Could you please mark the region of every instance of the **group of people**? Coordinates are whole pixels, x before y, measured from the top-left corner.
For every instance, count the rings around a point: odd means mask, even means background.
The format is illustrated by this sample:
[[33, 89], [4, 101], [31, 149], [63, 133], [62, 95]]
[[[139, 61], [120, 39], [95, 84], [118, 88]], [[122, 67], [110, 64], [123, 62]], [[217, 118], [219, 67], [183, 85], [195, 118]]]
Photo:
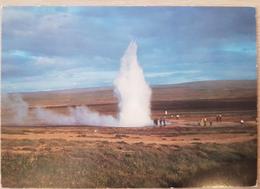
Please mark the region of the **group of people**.
[[[164, 110], [164, 112], [163, 116], [162, 116], [158, 119], [159, 118], [155, 118], [153, 121], [155, 126], [166, 126], [166, 122], [167, 124], [166, 119], [167, 117], [171, 119], [174, 118], [174, 115], [172, 114], [168, 115], [168, 111], [166, 110]], [[176, 120], [180, 119], [180, 115], [178, 114], [175, 115], [175, 119], [178, 119]]]
[[156, 119], [158, 118], [154, 119], [154, 125], [159, 126], [166, 126], [166, 120], [167, 119], [163, 118]]
[[219, 113], [216, 117], [216, 122], [221, 122], [222, 120], [222, 115], [220, 114]]
[[[200, 126], [204, 125], [202, 126], [207, 126], [207, 124], [208, 122], [210, 127], [211, 126], [213, 125], [213, 121], [211, 120], [209, 120], [205, 117], [203, 118], [199, 121], [198, 125]], [[220, 114], [216, 115], [216, 122], [222, 122], [222, 116], [223, 115]]]
[[[166, 109], [164, 112], [164, 116], [159, 118], [160, 119], [156, 118], [153, 120], [155, 126], [166, 126], [166, 119], [168, 115], [168, 111]], [[172, 115], [171, 116], [172, 118]]]
[[212, 126], [213, 123], [212, 120], [209, 120], [205, 117], [203, 118], [199, 121], [198, 125], [200, 126], [204, 125], [202, 126], [207, 126], [207, 123], [209, 123], [209, 126]]
[[[159, 118], [155, 118], [153, 121], [155, 126], [166, 126], [166, 119], [168, 115], [168, 111], [166, 109], [164, 112], [164, 115], [158, 119]], [[213, 119], [208, 119], [207, 117], [203, 117], [198, 123], [199, 126], [208, 126], [206, 125], [212, 126], [213, 124]], [[223, 118], [222, 114], [217, 114], [215, 120], [216, 118], [216, 122], [222, 122], [222, 118]], [[175, 115], [176, 120], [180, 119], [180, 115], [179, 114]], [[244, 120], [240, 120], [240, 124], [242, 125], [246, 125], [245, 124]], [[173, 118], [174, 116], [172, 113], [171, 115], [168, 116], [171, 118]]]

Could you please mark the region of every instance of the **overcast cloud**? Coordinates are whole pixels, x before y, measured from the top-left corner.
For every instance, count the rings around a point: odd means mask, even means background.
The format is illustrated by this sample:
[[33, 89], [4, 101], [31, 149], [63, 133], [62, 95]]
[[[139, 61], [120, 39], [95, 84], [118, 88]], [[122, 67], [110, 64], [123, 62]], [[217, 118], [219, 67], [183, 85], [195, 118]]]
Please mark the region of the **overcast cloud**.
[[54, 90], [60, 89], [111, 86], [119, 68], [120, 59], [131, 40], [136, 40], [139, 46], [138, 53], [139, 61], [144, 70], [145, 76], [151, 85], [166, 84], [204, 80], [241, 79], [256, 79], [256, 47], [255, 8], [216, 8], [172, 7], [37, 7], [4, 7], [3, 11], [2, 46], [2, 90], [8, 92]]

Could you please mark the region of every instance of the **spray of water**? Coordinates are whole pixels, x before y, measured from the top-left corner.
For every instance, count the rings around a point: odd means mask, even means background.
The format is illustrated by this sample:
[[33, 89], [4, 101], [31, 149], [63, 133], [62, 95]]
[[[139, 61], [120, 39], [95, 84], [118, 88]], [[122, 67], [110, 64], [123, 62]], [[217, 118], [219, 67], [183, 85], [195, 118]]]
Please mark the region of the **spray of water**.
[[115, 93], [118, 98], [119, 102], [118, 104], [120, 112], [119, 115], [119, 124], [122, 126], [145, 126], [151, 124], [150, 112], [151, 90], [149, 86], [146, 82], [144, 76], [142, 68], [139, 66], [137, 58], [137, 44], [132, 41], [129, 45], [124, 55], [121, 60], [121, 67], [118, 75], [114, 82], [115, 88]]
[[[118, 99], [119, 113], [118, 118], [114, 118], [113, 116], [101, 115], [97, 112], [91, 110], [86, 106], [80, 106], [73, 108], [68, 108], [68, 115], [57, 113], [48, 109], [39, 107], [33, 110], [33, 114], [40, 122], [52, 125], [84, 125], [107, 126], [136, 127], [151, 125], [152, 122], [150, 118], [150, 111], [151, 89], [145, 80], [142, 68], [139, 66], [137, 58], [137, 45], [135, 42], [131, 42], [121, 60], [121, 65], [119, 73], [114, 82], [114, 92]], [[23, 124], [28, 118], [28, 104], [23, 100], [21, 96], [10, 96], [6, 95], [4, 98], [5, 106], [9, 108], [14, 114], [13, 120], [17, 123]]]

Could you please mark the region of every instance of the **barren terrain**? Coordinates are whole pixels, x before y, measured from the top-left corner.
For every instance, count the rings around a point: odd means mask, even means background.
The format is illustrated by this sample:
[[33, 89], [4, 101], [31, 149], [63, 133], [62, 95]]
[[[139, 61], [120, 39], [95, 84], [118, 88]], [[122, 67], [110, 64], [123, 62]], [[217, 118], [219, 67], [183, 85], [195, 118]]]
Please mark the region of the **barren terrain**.
[[[11, 113], [2, 106], [2, 186], [8, 187], [156, 187], [224, 186], [250, 186], [256, 183], [256, 146], [257, 142], [256, 123], [256, 81], [207, 81], [199, 82], [153, 87], [152, 106], [152, 118], [166, 117], [167, 125], [162, 127], [156, 126], [150, 126], [139, 128], [123, 128], [81, 125], [73, 126], [51, 126], [37, 120], [31, 115], [25, 124], [10, 125]], [[117, 102], [111, 89], [99, 89], [80, 89], [48, 92], [22, 93], [23, 98], [29, 105], [31, 111], [38, 106], [47, 108], [64, 114], [68, 112], [67, 108], [79, 105], [85, 105], [101, 113], [117, 116]], [[212, 125], [199, 125], [200, 120], [205, 117], [212, 121]], [[222, 122], [216, 122], [216, 114], [222, 114]], [[242, 118], [245, 122], [242, 126], [240, 122]], [[176, 115], [181, 117], [177, 120]], [[168, 114], [164, 115], [166, 109]]]

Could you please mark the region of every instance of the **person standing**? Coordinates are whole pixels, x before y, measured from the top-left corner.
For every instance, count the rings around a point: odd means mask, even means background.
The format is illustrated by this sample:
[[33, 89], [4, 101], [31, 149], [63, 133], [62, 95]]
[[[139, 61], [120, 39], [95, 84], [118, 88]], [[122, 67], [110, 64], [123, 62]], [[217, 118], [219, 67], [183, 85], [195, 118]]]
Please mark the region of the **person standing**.
[[163, 126], [166, 126], [166, 119], [164, 117], [163, 122]]
[[206, 126], [207, 120], [206, 116], [203, 120], [204, 126]]
[[163, 124], [163, 121], [161, 117], [159, 121], [160, 122], [160, 126], [164, 125]]

